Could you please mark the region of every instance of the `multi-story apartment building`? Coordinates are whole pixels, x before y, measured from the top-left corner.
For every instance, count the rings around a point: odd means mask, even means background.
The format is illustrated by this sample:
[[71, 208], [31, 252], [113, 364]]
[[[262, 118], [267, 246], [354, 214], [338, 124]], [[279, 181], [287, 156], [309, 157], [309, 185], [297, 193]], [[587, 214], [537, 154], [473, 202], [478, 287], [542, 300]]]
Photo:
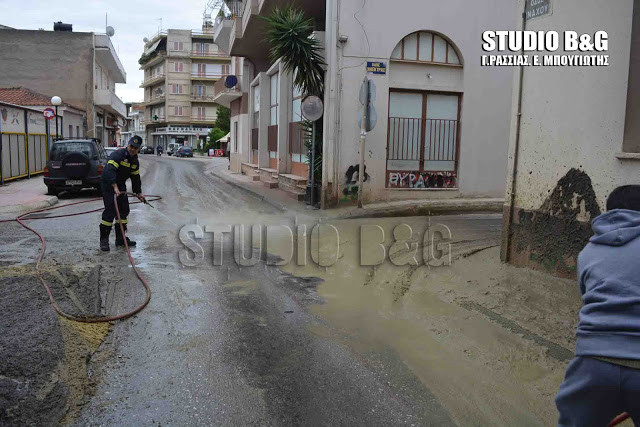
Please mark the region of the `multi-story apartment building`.
[[[482, 50], [481, 35], [487, 29], [514, 29], [515, 3], [509, 0], [499, 0], [487, 8], [487, 2], [408, 0], [402, 3], [402, 19], [398, 19], [387, 1], [377, 0], [362, 2], [331, 0], [299, 0], [293, 4], [315, 23], [314, 37], [319, 41], [326, 64], [324, 107], [322, 201], [326, 203], [350, 202], [357, 196], [357, 168], [360, 159], [358, 118], [361, 113], [359, 90], [365, 75], [376, 85], [377, 97], [373, 103], [378, 118], [376, 127], [367, 134], [365, 164], [367, 177], [363, 191], [363, 201], [403, 199], [481, 198], [503, 199], [505, 186], [510, 119], [511, 91], [512, 67], [481, 67]], [[283, 2], [277, 0], [225, 0], [231, 16], [217, 22], [214, 28], [214, 42], [242, 61], [232, 61], [232, 72], [238, 76], [237, 93], [217, 95], [228, 99], [232, 109], [231, 140], [233, 171], [259, 175], [268, 186], [277, 185], [291, 189], [300, 199], [307, 168], [306, 151], [300, 137], [300, 106], [304, 94], [294, 87], [291, 73], [285, 72], [281, 63], [270, 61], [266, 33], [267, 25], [262, 18]]]
[[0, 87], [13, 87], [22, 86], [44, 94], [61, 97], [63, 102], [86, 113], [79, 135], [68, 135], [64, 136], [84, 136], [100, 138], [104, 145], [116, 145], [116, 131], [124, 122], [127, 112], [124, 104], [115, 93], [115, 84], [126, 82], [126, 73], [108, 35], [80, 32], [8, 29], [0, 29]]
[[142, 146], [146, 145], [146, 127], [144, 124], [144, 112], [145, 108], [142, 103], [132, 103], [130, 104], [126, 104], [128, 114], [125, 127], [120, 132], [121, 137], [120, 140], [121, 145], [125, 145], [129, 139], [136, 135], [142, 138], [143, 141]]
[[144, 80], [141, 86], [144, 90], [144, 122], [146, 126], [148, 144], [166, 146], [172, 142], [184, 144], [196, 147], [200, 139], [204, 141], [217, 116], [217, 105], [215, 99], [216, 87], [223, 87], [224, 79], [230, 72], [230, 56], [213, 42], [213, 34], [211, 26], [203, 26], [203, 31], [179, 30], [170, 29], [159, 33], [146, 42], [144, 52], [140, 60], [141, 67], [144, 71]]

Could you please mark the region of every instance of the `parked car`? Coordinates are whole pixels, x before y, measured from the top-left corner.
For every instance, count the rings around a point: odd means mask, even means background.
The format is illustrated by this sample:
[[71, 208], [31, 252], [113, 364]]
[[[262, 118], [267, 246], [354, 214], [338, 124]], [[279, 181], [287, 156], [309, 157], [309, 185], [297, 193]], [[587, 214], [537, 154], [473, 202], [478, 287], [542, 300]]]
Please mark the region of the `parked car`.
[[105, 151], [107, 156], [107, 158], [114, 152], [119, 149], [121, 148], [117, 147], [105, 147]]
[[193, 150], [191, 147], [185, 146], [181, 146], [175, 153], [175, 157], [193, 157]]
[[44, 171], [44, 182], [47, 187], [49, 195], [56, 195], [63, 191], [78, 191], [84, 188], [94, 188], [101, 192], [101, 180], [102, 172], [107, 163], [108, 156], [99, 139], [71, 139], [54, 140], [49, 153], [49, 159]]
[[147, 146], [145, 146], [141, 148], [141, 154], [154, 154], [154, 150], [153, 147]]

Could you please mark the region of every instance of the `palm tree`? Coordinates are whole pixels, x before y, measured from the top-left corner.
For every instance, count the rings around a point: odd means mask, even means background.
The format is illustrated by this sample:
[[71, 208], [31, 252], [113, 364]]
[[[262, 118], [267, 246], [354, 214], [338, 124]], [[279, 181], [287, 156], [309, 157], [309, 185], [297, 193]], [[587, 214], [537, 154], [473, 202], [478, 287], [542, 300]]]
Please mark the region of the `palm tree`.
[[[321, 50], [318, 40], [312, 38], [314, 27], [313, 19], [306, 18], [302, 10], [295, 9], [290, 6], [286, 6], [282, 8], [275, 7], [270, 16], [262, 18], [268, 23], [267, 40], [270, 46], [270, 58], [272, 62], [281, 61], [284, 71], [294, 73], [294, 85], [299, 87], [304, 97], [313, 95], [323, 99], [324, 91], [324, 62], [320, 54]], [[309, 179], [313, 173], [315, 183], [320, 183], [322, 178], [322, 139], [323, 119], [316, 121], [315, 156], [315, 164], [310, 166]], [[305, 120], [302, 124], [303, 130], [303, 136], [308, 155], [308, 162], [312, 161], [311, 150], [313, 145], [311, 141], [311, 123]]]

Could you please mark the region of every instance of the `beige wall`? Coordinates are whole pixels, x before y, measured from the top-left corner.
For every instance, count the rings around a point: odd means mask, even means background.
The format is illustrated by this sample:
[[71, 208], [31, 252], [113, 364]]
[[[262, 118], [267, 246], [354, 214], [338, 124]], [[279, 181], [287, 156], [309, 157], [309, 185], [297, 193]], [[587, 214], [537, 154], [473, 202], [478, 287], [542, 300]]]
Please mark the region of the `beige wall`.
[[[526, 265], [554, 272], [560, 276], [575, 276], [577, 255], [592, 235], [590, 220], [605, 211], [608, 194], [617, 186], [638, 183], [640, 163], [638, 158], [621, 159], [627, 115], [627, 100], [630, 64], [633, 0], [606, 2], [595, 0], [565, 0], [553, 2], [553, 14], [528, 21], [526, 30], [573, 30], [581, 34], [604, 30], [608, 33], [609, 50], [601, 53], [609, 55], [609, 67], [525, 67], [523, 76], [521, 129], [517, 137], [517, 101], [518, 75], [514, 76], [514, 88], [508, 177], [501, 258], [518, 265]], [[510, 205], [512, 184], [515, 188], [513, 210]], [[577, 54], [562, 51], [562, 47], [552, 54]], [[522, 10], [524, 3], [520, 0], [517, 7]]]
[[[328, 170], [334, 170], [329, 180], [338, 180], [337, 190], [341, 191], [344, 183], [344, 175], [349, 166], [359, 164], [359, 129], [357, 122], [360, 107], [358, 92], [365, 73], [366, 61], [381, 61], [387, 64], [387, 75], [367, 75], [377, 86], [377, 98], [374, 104], [378, 117], [376, 128], [367, 135], [366, 154], [367, 172], [372, 179], [365, 185], [365, 200], [421, 198], [461, 197], [503, 197], [506, 177], [510, 119], [512, 68], [480, 67], [481, 33], [487, 29], [513, 29], [515, 25], [515, 7], [510, 0], [496, 0], [488, 7], [486, 3], [455, 0], [445, 2], [410, 0], [403, 2], [401, 17], [390, 17], [390, 5], [380, 0], [371, 0], [360, 10], [362, 2], [340, 2], [338, 35], [348, 36], [348, 40], [338, 52], [339, 62], [337, 108], [336, 117], [339, 121], [333, 163]], [[393, 87], [463, 93], [461, 112], [459, 190], [397, 190], [385, 189], [387, 133], [389, 89]], [[441, 33], [457, 47], [464, 62], [463, 70], [450, 67], [422, 65], [411, 65], [389, 61], [392, 51], [398, 42], [411, 33], [420, 30]], [[355, 12], [366, 30], [366, 35], [354, 17]]]

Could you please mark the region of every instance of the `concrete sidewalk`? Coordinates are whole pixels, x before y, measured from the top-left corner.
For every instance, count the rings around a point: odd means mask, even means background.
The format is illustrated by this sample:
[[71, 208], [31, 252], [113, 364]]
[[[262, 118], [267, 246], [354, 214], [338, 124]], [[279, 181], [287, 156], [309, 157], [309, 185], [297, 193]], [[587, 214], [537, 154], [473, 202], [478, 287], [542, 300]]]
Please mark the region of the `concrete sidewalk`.
[[223, 164], [216, 162], [206, 169], [207, 172], [242, 190], [246, 191], [277, 208], [283, 210], [296, 211], [307, 214], [315, 213], [316, 215], [334, 219], [366, 218], [402, 216], [424, 216], [434, 214], [481, 213], [498, 213], [503, 211], [504, 198], [464, 199], [447, 199], [425, 200], [426, 199], [377, 202], [366, 205], [361, 209], [354, 205], [339, 206], [322, 211], [312, 208], [292, 198], [284, 190], [267, 188], [259, 181], [254, 181], [248, 176], [237, 173], [233, 173], [227, 169], [227, 161]]
[[44, 184], [42, 176], [36, 176], [29, 179], [20, 179], [7, 182], [2, 186], [0, 186], [0, 214], [7, 214], [22, 213], [51, 206], [58, 203], [58, 198], [55, 196], [46, 195], [47, 188]]

